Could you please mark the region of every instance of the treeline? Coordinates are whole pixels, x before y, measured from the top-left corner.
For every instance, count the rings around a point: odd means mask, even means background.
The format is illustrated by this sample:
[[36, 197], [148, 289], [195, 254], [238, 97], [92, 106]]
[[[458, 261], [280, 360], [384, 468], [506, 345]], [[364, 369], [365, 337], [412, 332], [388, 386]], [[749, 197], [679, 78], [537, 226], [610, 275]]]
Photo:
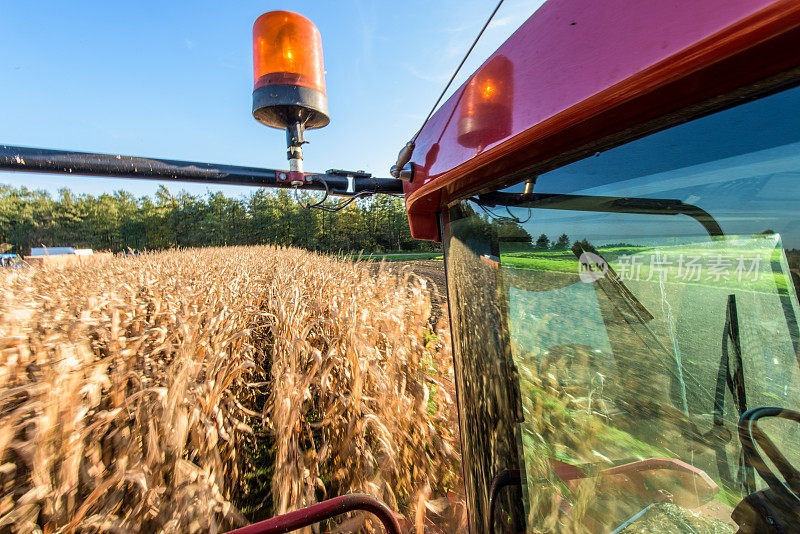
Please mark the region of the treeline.
[[552, 250], [557, 251], [569, 249], [571, 247], [569, 235], [565, 234], [561, 234], [558, 239], [552, 242], [546, 234], [541, 234], [537, 239], [535, 243], [535, 248], [539, 250]]
[[269, 244], [294, 246], [325, 252], [349, 251], [434, 250], [438, 245], [415, 240], [411, 236], [402, 198], [379, 196], [354, 202], [341, 211], [331, 213], [302, 207], [313, 199], [305, 193], [297, 194], [284, 190], [270, 191], [261, 189], [246, 197], [230, 198], [219, 192], [201, 196], [184, 193], [173, 195], [162, 185], [153, 197], [136, 197], [124, 191], [98, 195], [77, 195], [65, 188], [54, 198], [45, 191], [0, 185], [0, 241], [12, 245], [12, 252], [28, 254], [32, 246], [71, 246], [117, 252], [129, 250], [150, 250], [180, 247]]

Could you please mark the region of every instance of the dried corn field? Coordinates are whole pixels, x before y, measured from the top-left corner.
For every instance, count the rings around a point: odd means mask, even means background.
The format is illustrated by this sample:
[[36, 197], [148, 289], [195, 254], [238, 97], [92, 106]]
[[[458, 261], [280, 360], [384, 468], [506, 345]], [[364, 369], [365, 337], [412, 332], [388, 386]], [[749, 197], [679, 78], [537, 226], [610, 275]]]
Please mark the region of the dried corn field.
[[[424, 281], [406, 272], [397, 273], [297, 250], [266, 247], [234, 247], [163, 252], [134, 257], [117, 257], [103, 265], [22, 269], [0, 275], [0, 532], [219, 532], [344, 493], [370, 493], [409, 518], [404, 524], [414, 532], [433, 521], [446, 530], [456, 530], [463, 519], [446, 495], [458, 485], [459, 461], [446, 324], [430, 325], [430, 292]], [[373, 529], [361, 515], [327, 527], [343, 532]]]

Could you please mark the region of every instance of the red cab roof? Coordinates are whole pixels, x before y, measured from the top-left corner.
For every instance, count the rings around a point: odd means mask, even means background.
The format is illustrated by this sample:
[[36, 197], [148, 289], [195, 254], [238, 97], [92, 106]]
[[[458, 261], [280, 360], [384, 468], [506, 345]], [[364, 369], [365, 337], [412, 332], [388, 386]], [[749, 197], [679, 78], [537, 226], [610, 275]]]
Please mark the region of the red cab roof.
[[526, 170], [550, 161], [555, 166], [629, 139], [624, 134], [647, 122], [799, 66], [800, 57], [800, 2], [794, 0], [631, 0], [550, 0], [522, 25], [431, 118], [418, 136], [412, 160], [415, 165], [414, 181], [405, 185], [406, 203], [413, 237], [438, 241], [437, 214], [449, 201], [460, 198], [502, 178], [521, 178]]

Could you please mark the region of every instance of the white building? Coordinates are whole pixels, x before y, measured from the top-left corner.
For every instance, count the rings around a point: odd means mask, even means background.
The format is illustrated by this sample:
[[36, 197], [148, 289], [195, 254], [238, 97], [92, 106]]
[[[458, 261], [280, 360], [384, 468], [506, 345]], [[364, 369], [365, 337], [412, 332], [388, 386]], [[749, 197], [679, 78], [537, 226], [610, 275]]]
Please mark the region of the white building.
[[67, 255], [79, 255], [83, 256], [88, 255], [92, 255], [93, 253], [92, 249], [76, 249], [73, 247], [33, 247], [31, 250], [31, 256], [44, 256]]

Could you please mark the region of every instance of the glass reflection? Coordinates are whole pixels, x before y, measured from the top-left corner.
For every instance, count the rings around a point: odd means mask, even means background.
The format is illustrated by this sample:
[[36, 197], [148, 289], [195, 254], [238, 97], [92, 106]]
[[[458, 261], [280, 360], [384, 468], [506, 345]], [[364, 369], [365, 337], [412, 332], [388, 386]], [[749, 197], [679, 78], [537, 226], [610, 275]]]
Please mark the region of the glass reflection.
[[800, 414], [800, 339], [798, 294], [800, 269], [800, 181], [800, 115], [800, 91], [795, 89], [682, 125], [538, 177], [533, 193], [521, 196], [523, 186], [457, 204], [446, 216], [445, 240], [467, 489], [472, 518], [492, 518], [471, 527], [474, 532], [733, 532], [742, 524], [769, 520], [796, 526], [800, 509]]
[[461, 104], [459, 110], [457, 142], [463, 146], [475, 149], [479, 152], [492, 143], [508, 137], [511, 133], [513, 100], [513, 65], [507, 57], [500, 55], [494, 57], [476, 72], [467, 84], [461, 97]]

